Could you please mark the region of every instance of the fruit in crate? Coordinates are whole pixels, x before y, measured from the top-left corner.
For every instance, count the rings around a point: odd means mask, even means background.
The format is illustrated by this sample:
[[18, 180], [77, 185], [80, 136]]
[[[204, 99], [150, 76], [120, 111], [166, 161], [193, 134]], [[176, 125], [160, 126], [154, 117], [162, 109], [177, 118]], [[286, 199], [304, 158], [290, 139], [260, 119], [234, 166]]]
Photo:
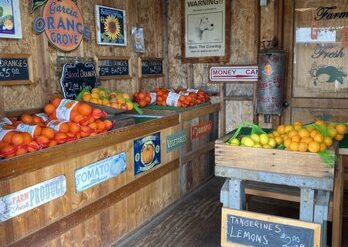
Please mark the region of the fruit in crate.
[[101, 120], [107, 114], [99, 109], [94, 108], [85, 103], [71, 100], [63, 99], [59, 97], [53, 97], [50, 101], [44, 108], [44, 113], [31, 114], [24, 114], [16, 118], [2, 118], [0, 121], [0, 156], [3, 158], [9, 158], [18, 155], [61, 144], [101, 133], [111, 129], [113, 124], [110, 120]]
[[90, 91], [87, 89], [83, 89], [81, 93], [78, 95], [77, 99], [79, 100], [105, 106], [114, 108], [120, 110], [126, 111], [131, 110], [135, 107], [133, 102], [130, 100], [130, 96], [126, 93], [125, 93], [118, 91], [111, 91], [107, 89], [103, 88], [94, 88]]
[[254, 134], [242, 136], [238, 138], [237, 137], [233, 138], [228, 141], [228, 144], [238, 146], [254, 147], [263, 148], [268, 148], [266, 149], [275, 148], [276, 146], [276, 140], [275, 142], [274, 138], [270, 138], [268, 134], [255, 134], [254, 132]]

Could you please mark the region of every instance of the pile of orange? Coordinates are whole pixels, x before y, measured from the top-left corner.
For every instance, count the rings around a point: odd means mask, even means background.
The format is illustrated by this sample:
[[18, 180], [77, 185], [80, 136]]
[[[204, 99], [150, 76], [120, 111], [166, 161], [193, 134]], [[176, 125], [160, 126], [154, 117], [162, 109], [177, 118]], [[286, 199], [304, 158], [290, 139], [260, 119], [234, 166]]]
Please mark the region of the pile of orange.
[[276, 143], [279, 145], [284, 145], [286, 150], [304, 152], [308, 151], [314, 153], [325, 151], [328, 147], [332, 146], [334, 140], [339, 141], [343, 139], [344, 135], [347, 131], [346, 125], [339, 123], [326, 122], [319, 120], [315, 122], [315, 126], [311, 125], [303, 126], [301, 122], [296, 122], [292, 125], [281, 125], [276, 128], [269, 136], [275, 139]]
[[[56, 113], [58, 106], [62, 103], [67, 102], [55, 96], [44, 108], [44, 113], [29, 115], [31, 114], [24, 114], [17, 118], [7, 118], [7, 124], [2, 126], [0, 130], [0, 156], [6, 158], [38, 150], [43, 148], [50, 147], [60, 144], [104, 132], [112, 128], [113, 123], [109, 120], [102, 120], [101, 117], [105, 116], [104, 112], [98, 109], [93, 108], [87, 104], [79, 102], [75, 104], [68, 119], [57, 120]], [[66, 103], [71, 105], [71, 100]]]

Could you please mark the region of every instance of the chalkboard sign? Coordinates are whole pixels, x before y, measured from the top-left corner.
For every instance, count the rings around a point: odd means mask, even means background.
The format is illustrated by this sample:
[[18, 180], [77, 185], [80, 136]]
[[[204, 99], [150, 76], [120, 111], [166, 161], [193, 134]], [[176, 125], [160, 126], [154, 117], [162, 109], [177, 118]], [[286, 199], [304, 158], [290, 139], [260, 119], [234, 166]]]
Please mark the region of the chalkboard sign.
[[64, 97], [70, 99], [75, 99], [77, 95], [81, 92], [83, 88], [87, 87], [91, 89], [97, 86], [96, 69], [94, 63], [65, 63], [63, 67], [60, 83]]
[[305, 222], [297, 220], [249, 212], [223, 208], [222, 213], [221, 245], [226, 247], [233, 246], [278, 247], [320, 247], [321, 231], [321, 225], [319, 224]]
[[157, 58], [143, 58], [145, 59], [140, 59], [141, 75], [141, 77], [159, 77], [163, 76], [163, 59]]
[[99, 58], [98, 67], [99, 65], [99, 75], [101, 79], [106, 79], [125, 78], [130, 78], [129, 73], [130, 75], [129, 60], [130, 59], [120, 59], [109, 57], [111, 58]]
[[0, 85], [7, 85], [22, 84], [31, 83], [31, 81], [29, 71], [29, 59], [30, 55], [9, 54], [3, 55], [0, 54]]

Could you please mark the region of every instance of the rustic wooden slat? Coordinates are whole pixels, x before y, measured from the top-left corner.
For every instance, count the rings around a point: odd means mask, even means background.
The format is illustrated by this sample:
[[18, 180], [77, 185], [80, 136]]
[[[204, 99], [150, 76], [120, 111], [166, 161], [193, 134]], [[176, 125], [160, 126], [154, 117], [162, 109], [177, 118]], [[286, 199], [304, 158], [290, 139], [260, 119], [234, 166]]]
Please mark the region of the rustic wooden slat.
[[215, 149], [216, 166], [242, 168], [246, 170], [267, 171], [271, 171], [274, 173], [300, 175], [306, 175], [313, 177], [333, 177], [334, 172], [334, 168], [327, 168], [319, 155], [311, 153], [295, 152], [291, 151], [270, 149], [254, 148], [228, 145], [220, 142], [216, 142]]
[[293, 98], [291, 102], [291, 106], [295, 108], [297, 107], [300, 108], [326, 108], [343, 109], [347, 109], [348, 103], [348, 99], [330, 99], [324, 98], [326, 99], [306, 98]]
[[190, 161], [199, 157], [204, 154], [205, 154], [214, 149], [214, 142], [209, 142], [203, 146], [190, 152], [185, 154], [182, 158], [182, 163], [184, 164]]
[[200, 107], [187, 111], [182, 112], [180, 115], [180, 122], [187, 121], [191, 120], [191, 119], [199, 117], [210, 114], [211, 113], [220, 111], [220, 104], [218, 103], [209, 105], [201, 107]]
[[316, 192], [312, 189], [306, 188], [301, 188], [301, 192], [300, 211], [300, 219], [304, 221], [307, 221], [312, 222], [314, 218], [314, 192]]
[[54, 164], [58, 162], [94, 151], [106, 146], [119, 143], [138, 137], [145, 135], [179, 124], [178, 119], [178, 115], [173, 115], [171, 116], [165, 117], [132, 126], [111, 131], [96, 136], [78, 140], [74, 142], [68, 143], [39, 151], [8, 159], [0, 161], [0, 180], [8, 179], [28, 172], [37, 170]]
[[47, 226], [46, 227], [31, 234], [22, 239], [10, 244], [11, 247], [19, 246], [40, 246], [52, 240], [73, 228], [82, 222], [87, 220], [100, 213], [105, 209], [113, 205], [150, 184], [156, 180], [173, 171], [179, 167], [179, 160], [177, 159], [139, 178], [106, 196], [85, 207], [80, 209], [73, 213]]
[[321, 224], [321, 233], [322, 231], [321, 238], [321, 242], [324, 243], [320, 246], [327, 246], [327, 228], [328, 210], [328, 206], [330, 198], [330, 192], [328, 192], [318, 191], [317, 198], [315, 203], [314, 214], [314, 222]]

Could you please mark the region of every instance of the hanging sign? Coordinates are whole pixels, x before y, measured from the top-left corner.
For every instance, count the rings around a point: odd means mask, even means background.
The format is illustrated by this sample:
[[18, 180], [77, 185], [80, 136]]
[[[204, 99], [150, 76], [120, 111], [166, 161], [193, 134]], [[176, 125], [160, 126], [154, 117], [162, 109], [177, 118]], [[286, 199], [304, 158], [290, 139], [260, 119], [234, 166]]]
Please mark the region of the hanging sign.
[[90, 29], [84, 25], [82, 14], [77, 6], [74, 1], [70, 0], [48, 0], [43, 10], [43, 16], [35, 19], [34, 24], [34, 28], [36, 32], [40, 33], [45, 32], [46, 36], [47, 36], [49, 41], [53, 46], [62, 51], [67, 52], [74, 50], [79, 46], [83, 38], [90, 39]]
[[166, 145], [166, 151], [167, 153], [178, 149], [183, 146], [184, 146], [187, 141], [187, 132], [185, 131], [181, 131], [174, 134], [167, 136]]
[[214, 66], [209, 69], [209, 78], [210, 82], [227, 82], [244, 81], [248, 81], [252, 82], [254, 81], [258, 81], [258, 66]]
[[133, 144], [134, 152], [134, 175], [137, 175], [152, 168], [157, 165], [161, 163], [161, 145], [160, 134], [159, 132], [136, 140], [135, 140]]
[[130, 70], [129, 59], [127, 58], [106, 57], [100, 57], [102, 58], [98, 58], [99, 73], [100, 79], [106, 79], [125, 78], [130, 78]]
[[202, 136], [211, 132], [212, 130], [213, 125], [212, 121], [207, 121], [194, 126], [192, 126], [191, 131], [191, 140], [198, 138]]
[[25, 83], [26, 82], [30, 83], [32, 82], [30, 77], [29, 68], [29, 63], [30, 55], [14, 54], [0, 54], [0, 79], [1, 83], [0, 84], [3, 85], [12, 82], [20, 83], [21, 82]]
[[75, 184], [76, 192], [81, 192], [87, 189], [116, 176], [122, 173], [126, 170], [126, 153], [122, 152], [113, 156], [97, 162], [88, 165], [75, 170]]
[[94, 63], [68, 63], [64, 64], [62, 73], [60, 81], [60, 85], [65, 98], [72, 99], [76, 99], [77, 95], [82, 91], [82, 89], [86, 87], [90, 89], [94, 88], [97, 84], [96, 71]]
[[231, 209], [222, 208], [221, 244], [221, 245], [226, 247], [239, 246], [255, 246], [259, 247], [263, 246], [276, 247], [284, 246], [299, 247], [320, 247], [321, 235], [321, 225], [297, 220], [262, 214]]
[[66, 193], [66, 177], [63, 175], [59, 176], [43, 182], [24, 189], [11, 194], [6, 195], [0, 198], [0, 222], [3, 222], [7, 220], [30, 210], [40, 206], [62, 196]]

